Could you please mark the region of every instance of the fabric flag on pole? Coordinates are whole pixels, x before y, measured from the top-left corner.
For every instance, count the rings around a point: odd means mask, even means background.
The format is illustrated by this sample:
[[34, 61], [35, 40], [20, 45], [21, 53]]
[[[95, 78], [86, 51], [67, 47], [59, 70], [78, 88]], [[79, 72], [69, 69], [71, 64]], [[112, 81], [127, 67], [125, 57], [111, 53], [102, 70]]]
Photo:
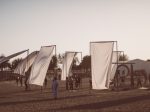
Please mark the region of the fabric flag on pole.
[[4, 62], [8, 61], [8, 60], [17, 56], [29, 50], [25, 50], [20, 52], [19, 52], [6, 57], [4, 57], [4, 58], [0, 60], [0, 64], [2, 64]]
[[91, 62], [92, 78], [92, 88], [95, 89], [107, 89], [106, 84], [107, 86], [108, 75], [109, 75], [112, 59], [112, 54], [113, 50], [114, 42], [96, 42], [94, 43], [95, 42], [91, 43], [90, 47], [91, 51]]
[[30, 54], [18, 64], [19, 65], [15, 68], [14, 73], [19, 74], [25, 76], [25, 72], [27, 72], [29, 68], [30, 68], [33, 63], [39, 52], [38, 51], [34, 51], [36, 52], [33, 52]]
[[[110, 76], [110, 82], [114, 79], [117, 68], [117, 63], [119, 60], [119, 58], [121, 54], [121, 52], [115, 51], [113, 51], [112, 62]], [[117, 59], [118, 57], [118, 61]]]
[[73, 60], [76, 54], [75, 52], [66, 52], [65, 55], [63, 62], [62, 72], [61, 79], [62, 80], [66, 80], [66, 77], [68, 77], [70, 73], [71, 68]]
[[45, 46], [41, 47], [40, 51], [34, 62], [32, 66], [30, 75], [29, 80], [29, 84], [33, 84], [43, 86], [44, 81], [49, 65], [50, 62], [52, 58], [53, 54], [54, 46]]

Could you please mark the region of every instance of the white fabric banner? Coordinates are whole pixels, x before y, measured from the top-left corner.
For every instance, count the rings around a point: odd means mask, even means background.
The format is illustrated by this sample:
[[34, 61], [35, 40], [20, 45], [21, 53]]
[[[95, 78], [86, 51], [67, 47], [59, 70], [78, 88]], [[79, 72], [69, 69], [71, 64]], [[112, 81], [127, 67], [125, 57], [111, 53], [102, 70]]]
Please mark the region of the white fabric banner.
[[107, 89], [106, 84], [107, 86], [107, 82], [109, 75], [108, 77], [111, 68], [109, 67], [111, 67], [112, 59], [112, 55], [114, 42], [101, 42], [97, 43], [91, 43], [90, 47], [91, 51], [91, 62], [92, 78], [92, 88], [95, 89]]
[[[119, 58], [121, 54], [121, 52], [115, 51], [113, 51], [112, 62], [111, 70], [110, 75], [110, 82], [114, 79], [117, 68], [117, 60], [119, 63]], [[117, 59], [118, 57], [118, 61]]]
[[70, 73], [70, 71], [72, 67], [71, 66], [74, 58], [76, 54], [75, 52], [66, 52], [65, 55], [63, 62], [62, 72], [61, 79], [62, 80], [66, 80], [66, 77], [68, 77]]
[[25, 50], [20, 52], [19, 52], [8, 56], [3, 58], [0, 60], [0, 64], [4, 62], [9, 60], [10, 59], [15, 57], [29, 50]]
[[31, 69], [31, 71], [29, 79], [29, 84], [33, 84], [42, 86], [43, 85], [46, 74], [51, 60], [52, 59], [54, 46], [43, 46], [43, 48], [42, 46], [38, 55], [35, 60]]
[[34, 51], [36, 52], [33, 52], [30, 54], [18, 64], [19, 65], [15, 68], [14, 73], [19, 74], [25, 76], [25, 72], [27, 72], [29, 68], [30, 68], [33, 63], [39, 52], [38, 51]]

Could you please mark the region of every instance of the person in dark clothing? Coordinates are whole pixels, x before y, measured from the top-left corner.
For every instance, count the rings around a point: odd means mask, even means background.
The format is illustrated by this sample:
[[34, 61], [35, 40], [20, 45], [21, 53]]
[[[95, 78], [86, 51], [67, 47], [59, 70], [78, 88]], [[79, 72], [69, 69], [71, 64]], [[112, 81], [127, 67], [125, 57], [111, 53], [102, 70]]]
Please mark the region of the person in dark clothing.
[[67, 76], [66, 78], [66, 90], [69, 90], [69, 86], [68, 88], [69, 84], [69, 80]]
[[90, 77], [89, 81], [90, 89], [92, 89], [92, 81]]
[[25, 82], [24, 80], [25, 88], [26, 92], [28, 90], [28, 86], [27, 82], [28, 78], [26, 76], [25, 78]]
[[52, 82], [52, 92], [55, 100], [56, 98], [57, 100], [58, 89], [58, 85], [57, 78], [55, 76]]
[[73, 90], [73, 78], [71, 77], [69, 77], [69, 89], [72, 90]]
[[45, 89], [47, 86], [47, 78], [45, 78], [44, 83]]
[[137, 87], [142, 87], [142, 85], [140, 77], [138, 75], [137, 80]]
[[23, 85], [23, 77], [21, 75], [19, 79], [20, 80], [21, 88]]
[[18, 86], [19, 78], [18, 76], [16, 79], [17, 86]]
[[75, 88], [78, 89], [79, 85], [79, 79], [76, 75], [75, 80]]
[[25, 85], [25, 89], [26, 91], [31, 89], [30, 88], [28, 81], [30, 74], [31, 70], [31, 66], [29, 69], [25, 74], [25, 79], [24, 83]]

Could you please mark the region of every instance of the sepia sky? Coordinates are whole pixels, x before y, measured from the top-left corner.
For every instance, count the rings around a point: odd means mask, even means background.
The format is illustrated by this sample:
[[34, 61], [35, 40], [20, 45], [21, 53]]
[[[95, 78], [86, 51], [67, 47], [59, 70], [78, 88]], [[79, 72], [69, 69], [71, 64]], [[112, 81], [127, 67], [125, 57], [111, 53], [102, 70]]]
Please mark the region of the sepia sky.
[[150, 59], [150, 0], [0, 0], [0, 54], [5, 54], [6, 56], [19, 51], [26, 49], [30, 49], [30, 53], [35, 50], [39, 50], [41, 46], [56, 44], [58, 53], [63, 53], [66, 51], [82, 51], [84, 55], [89, 54], [89, 41], [118, 41], [118, 49], [124, 51], [129, 57], [129, 59], [139, 58], [145, 60]]

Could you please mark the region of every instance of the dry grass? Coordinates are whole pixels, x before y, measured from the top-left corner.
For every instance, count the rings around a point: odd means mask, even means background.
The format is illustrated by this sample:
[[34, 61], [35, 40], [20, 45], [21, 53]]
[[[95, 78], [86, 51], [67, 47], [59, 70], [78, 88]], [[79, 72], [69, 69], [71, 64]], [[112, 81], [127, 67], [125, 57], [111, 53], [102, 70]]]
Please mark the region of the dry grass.
[[53, 100], [51, 90], [49, 85], [48, 88], [43, 90], [41, 93], [40, 88], [41, 87], [32, 87], [32, 91], [24, 91], [24, 87], [20, 87], [16, 86], [15, 82], [6, 82], [0, 83], [0, 112], [150, 112], [150, 91], [148, 90], [142, 90], [136, 89], [132, 90], [115, 92], [116, 91], [94, 91], [96, 90], [89, 91], [87, 81], [82, 81], [85, 83], [84, 84], [81, 90], [76, 91], [72, 92], [65, 91], [64, 84], [64, 82], [60, 82], [59, 85], [59, 97], [57, 100]]

